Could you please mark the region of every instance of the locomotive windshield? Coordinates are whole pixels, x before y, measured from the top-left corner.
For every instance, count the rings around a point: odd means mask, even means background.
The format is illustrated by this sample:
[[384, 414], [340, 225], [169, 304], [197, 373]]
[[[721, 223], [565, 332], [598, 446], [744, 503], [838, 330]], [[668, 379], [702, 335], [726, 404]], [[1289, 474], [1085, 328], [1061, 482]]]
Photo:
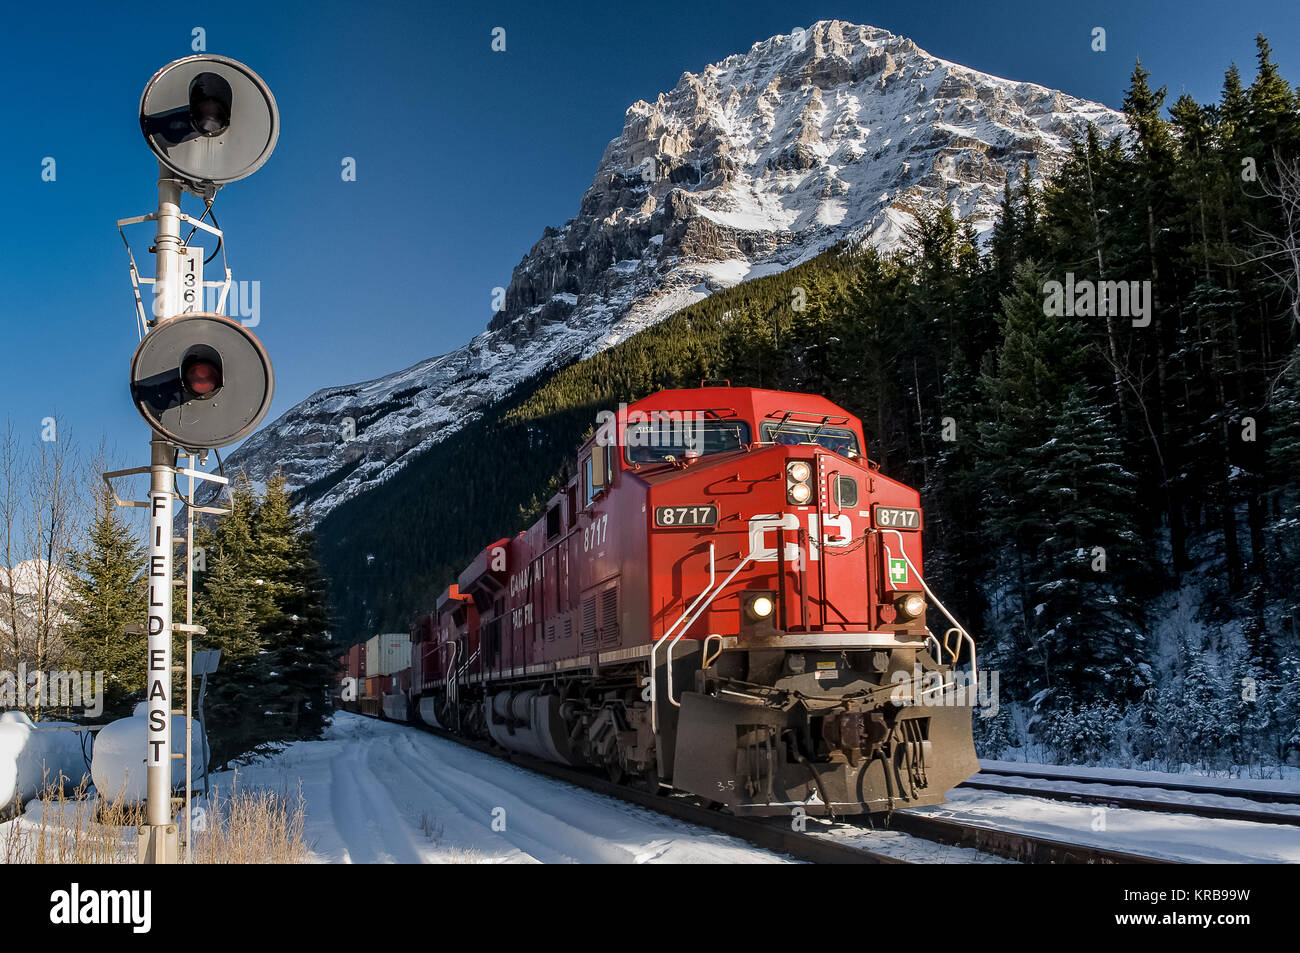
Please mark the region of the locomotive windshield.
[[761, 436], [763, 441], [781, 445], [815, 444], [842, 456], [855, 457], [861, 455], [856, 434], [847, 428], [822, 426], [816, 424], [790, 421], [766, 421], [761, 424]]
[[713, 419], [686, 412], [659, 415], [657, 419], [629, 424], [625, 432], [626, 459], [629, 463], [646, 464], [671, 462], [684, 459], [688, 455], [701, 456], [739, 450], [752, 441], [749, 424], [737, 419]]

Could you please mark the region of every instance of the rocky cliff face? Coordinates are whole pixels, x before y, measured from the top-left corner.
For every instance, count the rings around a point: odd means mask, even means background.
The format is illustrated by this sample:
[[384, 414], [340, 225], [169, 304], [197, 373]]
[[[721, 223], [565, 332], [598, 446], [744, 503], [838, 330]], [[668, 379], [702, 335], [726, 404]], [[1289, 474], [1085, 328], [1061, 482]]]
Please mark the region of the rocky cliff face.
[[1122, 129], [1121, 116], [1103, 106], [1031, 84], [1006, 81], [931, 56], [909, 40], [872, 27], [825, 20], [802, 32], [771, 38], [698, 73], [684, 73], [674, 90], [628, 108], [622, 133], [608, 145], [576, 215], [560, 228], [548, 228], [514, 271], [503, 305], [485, 331], [462, 348], [373, 381], [321, 390], [254, 435], [230, 461], [261, 481], [279, 468], [303, 494], [313, 520], [383, 480], [413, 455], [424, 452], [517, 384], [553, 365], [601, 350], [722, 287], [788, 268], [845, 239], [886, 249], [899, 246], [917, 210], [947, 206], [982, 233], [993, 226], [1005, 179], [1027, 165], [1036, 179], [1051, 171], [1067, 153], [1069, 139], [1093, 122], [1107, 135]]

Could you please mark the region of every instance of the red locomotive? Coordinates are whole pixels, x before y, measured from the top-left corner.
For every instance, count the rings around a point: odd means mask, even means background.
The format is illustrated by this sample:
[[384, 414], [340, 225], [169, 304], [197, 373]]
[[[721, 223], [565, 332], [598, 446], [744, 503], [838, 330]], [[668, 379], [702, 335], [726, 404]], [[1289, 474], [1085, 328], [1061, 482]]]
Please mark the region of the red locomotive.
[[941, 639], [927, 628], [927, 613], [943, 608], [923, 580], [919, 493], [881, 474], [865, 455], [861, 421], [821, 397], [757, 389], [706, 386], [658, 393], [598, 418], [598, 428], [580, 450], [577, 474], [547, 505], [545, 515], [524, 533], [489, 544], [413, 627], [408, 710], [427, 723], [562, 763], [603, 767], [616, 779], [639, 778], [656, 789], [677, 788], [747, 814], [848, 814], [943, 802], [947, 790], [978, 770], [972, 742], [970, 698], [953, 685], [975, 672], [974, 642], [953, 619]]

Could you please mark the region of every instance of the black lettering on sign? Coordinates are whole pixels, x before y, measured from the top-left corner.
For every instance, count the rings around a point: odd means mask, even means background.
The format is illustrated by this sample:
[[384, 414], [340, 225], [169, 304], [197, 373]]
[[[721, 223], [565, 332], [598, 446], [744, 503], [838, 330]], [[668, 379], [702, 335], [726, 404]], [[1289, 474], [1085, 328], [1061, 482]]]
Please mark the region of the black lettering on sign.
[[151, 731], [164, 731], [166, 727], [166, 722], [165, 713], [159, 710], [154, 710], [149, 713], [150, 727]]
[[152, 497], [152, 513], [155, 515], [163, 511], [166, 506], [167, 500], [165, 495], [160, 494]]
[[150, 576], [166, 577], [165, 566], [165, 557], [160, 555], [151, 556], [151, 567]]
[[148, 700], [151, 701], [157, 698], [166, 701], [167, 698], [165, 689], [162, 680], [156, 679], [151, 684]]
[[153, 749], [151, 759], [155, 762], [160, 762], [162, 758], [161, 749], [164, 742], [160, 740], [158, 741], [150, 741], [149, 744]]
[[165, 650], [161, 649], [152, 649], [149, 654], [150, 656], [150, 671], [165, 671]]
[[150, 635], [158, 635], [163, 632], [164, 624], [164, 619], [160, 616], [150, 615], [148, 622], [148, 631]]
[[150, 607], [156, 606], [160, 607], [164, 605], [164, 602], [155, 598], [155, 587], [151, 584], [149, 587], [149, 594], [150, 598], [149, 603]]

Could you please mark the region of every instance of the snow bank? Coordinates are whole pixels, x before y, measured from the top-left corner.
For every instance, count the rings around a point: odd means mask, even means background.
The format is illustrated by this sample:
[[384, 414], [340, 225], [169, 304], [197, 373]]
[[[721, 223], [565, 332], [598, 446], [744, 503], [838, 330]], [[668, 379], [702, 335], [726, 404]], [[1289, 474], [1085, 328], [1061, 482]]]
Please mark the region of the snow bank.
[[[127, 802], [143, 801], [146, 795], [147, 713], [146, 704], [140, 703], [132, 716], [115, 721], [101, 730], [95, 744], [91, 771], [95, 785], [100, 794], [113, 799], [122, 798]], [[196, 720], [193, 727], [194, 780], [201, 779], [210, 759], [206, 736]], [[183, 755], [185, 751], [185, 719], [183, 715], [172, 715], [172, 752]], [[172, 759], [171, 775], [173, 788], [183, 787], [185, 780], [185, 760]]]
[[76, 730], [77, 726], [67, 722], [43, 722], [38, 725], [22, 712], [10, 711], [0, 715], [0, 807], [7, 806], [17, 798], [27, 801], [37, 798], [47, 785], [57, 783], [61, 774], [68, 786], [75, 787], [86, 775], [86, 766], [82, 748], [83, 732]]

